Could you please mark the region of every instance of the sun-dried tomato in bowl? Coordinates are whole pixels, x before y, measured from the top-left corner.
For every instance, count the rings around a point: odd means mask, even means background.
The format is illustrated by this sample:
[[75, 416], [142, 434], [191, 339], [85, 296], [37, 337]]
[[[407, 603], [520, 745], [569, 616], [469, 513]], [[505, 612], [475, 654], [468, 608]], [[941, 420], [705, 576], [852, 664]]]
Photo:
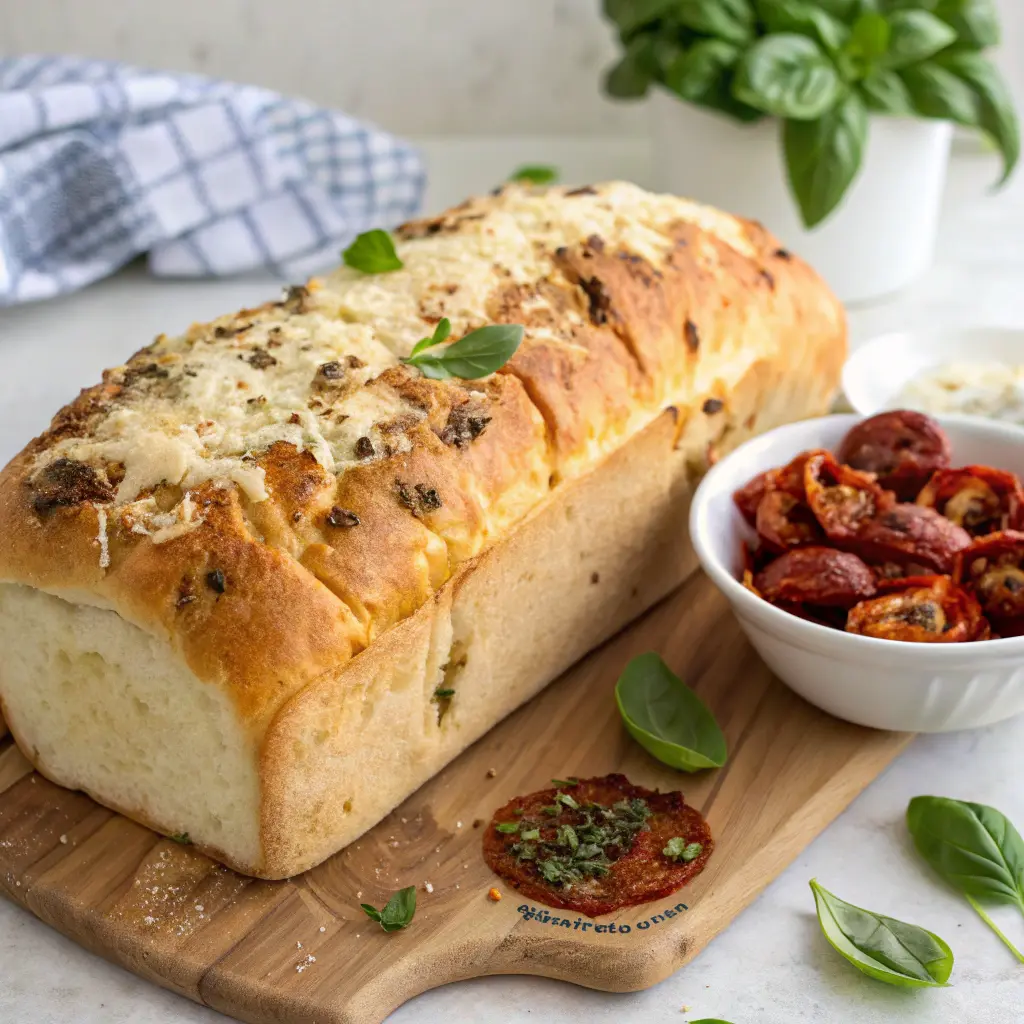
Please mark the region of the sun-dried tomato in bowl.
[[755, 595], [783, 610], [813, 622], [867, 636], [911, 642], [960, 643], [1024, 633], [1024, 490], [1016, 474], [988, 466], [950, 467], [951, 446], [940, 424], [921, 413], [899, 410], [870, 417], [853, 427], [839, 445], [837, 455], [824, 450], [804, 451], [786, 465], [763, 472], [734, 494], [734, 503], [757, 534], [757, 543], [744, 549], [743, 583]]

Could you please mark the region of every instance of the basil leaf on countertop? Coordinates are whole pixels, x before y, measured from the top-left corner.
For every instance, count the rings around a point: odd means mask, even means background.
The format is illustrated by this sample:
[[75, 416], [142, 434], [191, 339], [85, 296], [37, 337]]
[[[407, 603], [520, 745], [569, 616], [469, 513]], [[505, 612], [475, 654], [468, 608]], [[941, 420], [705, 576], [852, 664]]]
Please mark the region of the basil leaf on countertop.
[[379, 923], [385, 932], [393, 932], [404, 928], [412, 921], [416, 907], [416, 891], [414, 885], [395, 892], [381, 911], [368, 904], [360, 904], [362, 910], [373, 920]]
[[945, 987], [952, 970], [953, 955], [949, 947], [941, 938], [922, 928], [857, 907], [842, 900], [812, 880], [810, 886], [814, 894], [819, 922], [826, 939], [844, 958], [869, 977], [900, 987]]
[[629, 733], [656, 759], [671, 767], [690, 772], [724, 765], [727, 758], [727, 747], [724, 735], [707, 706], [668, 667], [658, 653], [648, 652], [632, 659], [627, 665], [616, 685], [615, 696], [622, 719]]
[[550, 184], [558, 181], [559, 175], [557, 168], [547, 165], [525, 165], [520, 167], [507, 179], [512, 182], [519, 182], [538, 185]]
[[982, 902], [1014, 905], [1024, 913], [1024, 840], [1011, 822], [1001, 812], [989, 806], [933, 796], [922, 796], [911, 799], [907, 812], [907, 825], [919, 853], [946, 882], [965, 896], [972, 907], [1019, 960], [1024, 964], [1024, 955], [995, 924], [981, 906]]
[[426, 347], [422, 341], [416, 345], [411, 354], [403, 361], [418, 368], [428, 378], [441, 380], [455, 377], [468, 380], [482, 378], [495, 372], [507, 363], [518, 349], [524, 334], [524, 326], [515, 324], [495, 324], [475, 329], [434, 355], [434, 350], [439, 343], [432, 340]]
[[386, 231], [378, 228], [359, 234], [349, 246], [342, 253], [343, 260], [346, 265], [364, 273], [382, 273], [401, 269], [404, 264], [397, 254], [392, 238]]

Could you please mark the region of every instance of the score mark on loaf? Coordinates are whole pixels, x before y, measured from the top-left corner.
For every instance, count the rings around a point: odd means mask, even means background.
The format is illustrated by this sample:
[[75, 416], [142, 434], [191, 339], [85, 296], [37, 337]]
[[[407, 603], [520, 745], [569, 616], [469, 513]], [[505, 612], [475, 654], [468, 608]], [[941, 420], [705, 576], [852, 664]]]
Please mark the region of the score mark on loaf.
[[[581, 190], [511, 187], [395, 232], [402, 270], [372, 275], [345, 268], [269, 303], [154, 341], [63, 410], [0, 476], [0, 703], [17, 742], [42, 773], [167, 834], [181, 834], [239, 871], [275, 879], [305, 870], [359, 836], [494, 724], [694, 570], [685, 531], [685, 502], [709, 461], [759, 431], [828, 409], [846, 351], [843, 311], [818, 277], [759, 226], [692, 203], [614, 183]], [[523, 324], [524, 342], [501, 371], [481, 380], [429, 380], [401, 359], [446, 316], [453, 341], [490, 322]]]

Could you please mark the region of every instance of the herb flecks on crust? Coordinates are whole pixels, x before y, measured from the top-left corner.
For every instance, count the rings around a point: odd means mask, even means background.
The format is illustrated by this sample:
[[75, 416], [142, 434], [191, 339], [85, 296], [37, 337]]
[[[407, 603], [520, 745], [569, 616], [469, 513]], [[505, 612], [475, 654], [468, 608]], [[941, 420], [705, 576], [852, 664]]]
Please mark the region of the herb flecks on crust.
[[526, 896], [540, 902], [597, 916], [622, 907], [652, 901], [676, 891], [702, 869], [714, 845], [708, 827], [696, 810], [687, 806], [680, 793], [663, 794], [631, 785], [623, 775], [616, 775], [573, 781], [570, 787], [543, 790], [515, 800], [498, 810], [484, 836], [484, 856], [491, 868]]

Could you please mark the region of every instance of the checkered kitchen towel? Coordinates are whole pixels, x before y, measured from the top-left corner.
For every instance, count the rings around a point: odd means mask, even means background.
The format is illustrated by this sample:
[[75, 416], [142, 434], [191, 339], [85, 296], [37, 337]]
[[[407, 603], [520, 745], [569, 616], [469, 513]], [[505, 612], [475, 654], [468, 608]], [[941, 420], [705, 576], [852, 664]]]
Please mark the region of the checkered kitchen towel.
[[419, 155], [410, 145], [346, 116], [261, 89], [194, 76], [145, 71], [110, 62], [75, 58], [30, 56], [0, 60], [0, 306], [65, 293], [105, 276], [138, 254], [147, 253], [153, 273], [171, 276], [220, 276], [261, 267], [288, 279], [304, 276], [337, 260], [340, 245], [369, 227], [394, 225], [417, 211], [425, 179]]

